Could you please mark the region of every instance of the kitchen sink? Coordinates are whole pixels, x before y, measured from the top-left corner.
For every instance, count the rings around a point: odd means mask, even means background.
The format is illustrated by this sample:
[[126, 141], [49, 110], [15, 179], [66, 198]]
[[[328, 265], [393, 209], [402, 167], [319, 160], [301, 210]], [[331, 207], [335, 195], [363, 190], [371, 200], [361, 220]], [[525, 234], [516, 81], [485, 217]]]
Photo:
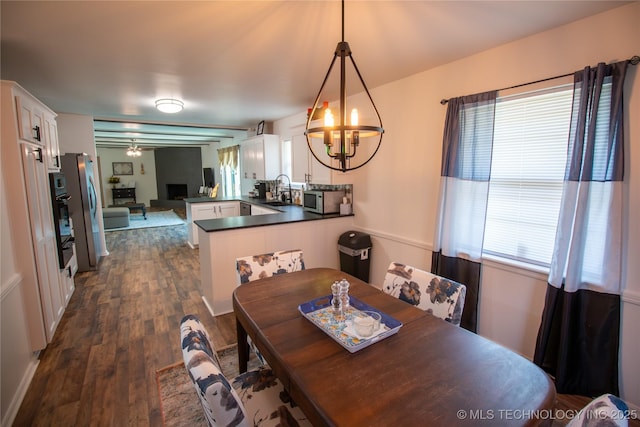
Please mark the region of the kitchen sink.
[[271, 206], [286, 206], [290, 204], [285, 202], [279, 201], [269, 201], [264, 203]]

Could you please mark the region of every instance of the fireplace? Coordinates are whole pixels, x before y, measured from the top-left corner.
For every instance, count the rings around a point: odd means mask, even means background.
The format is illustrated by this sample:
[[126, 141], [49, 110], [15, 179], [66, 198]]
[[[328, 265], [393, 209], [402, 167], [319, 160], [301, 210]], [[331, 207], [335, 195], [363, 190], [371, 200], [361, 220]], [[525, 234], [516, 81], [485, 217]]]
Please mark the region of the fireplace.
[[181, 200], [187, 198], [188, 196], [187, 184], [167, 184], [167, 200]]

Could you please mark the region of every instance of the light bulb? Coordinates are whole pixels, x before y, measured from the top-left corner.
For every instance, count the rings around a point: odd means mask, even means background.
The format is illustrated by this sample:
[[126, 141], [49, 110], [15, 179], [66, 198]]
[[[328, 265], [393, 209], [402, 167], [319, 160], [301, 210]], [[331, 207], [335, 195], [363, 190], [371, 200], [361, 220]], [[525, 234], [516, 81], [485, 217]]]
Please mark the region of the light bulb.
[[333, 127], [334, 125], [334, 119], [331, 110], [328, 108], [326, 108], [325, 111], [324, 123], [325, 127]]
[[357, 126], [358, 124], [358, 112], [356, 108], [353, 108], [351, 112], [351, 125], [353, 126]]

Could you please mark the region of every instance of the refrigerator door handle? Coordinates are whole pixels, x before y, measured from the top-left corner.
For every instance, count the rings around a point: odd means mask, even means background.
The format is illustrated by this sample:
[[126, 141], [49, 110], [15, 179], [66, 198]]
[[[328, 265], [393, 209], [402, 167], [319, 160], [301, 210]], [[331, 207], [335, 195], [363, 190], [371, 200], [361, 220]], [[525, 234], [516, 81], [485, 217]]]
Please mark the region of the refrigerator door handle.
[[93, 213], [94, 218], [96, 218], [97, 211], [96, 206], [97, 197], [92, 177], [90, 180], [90, 193], [89, 195], [90, 209]]

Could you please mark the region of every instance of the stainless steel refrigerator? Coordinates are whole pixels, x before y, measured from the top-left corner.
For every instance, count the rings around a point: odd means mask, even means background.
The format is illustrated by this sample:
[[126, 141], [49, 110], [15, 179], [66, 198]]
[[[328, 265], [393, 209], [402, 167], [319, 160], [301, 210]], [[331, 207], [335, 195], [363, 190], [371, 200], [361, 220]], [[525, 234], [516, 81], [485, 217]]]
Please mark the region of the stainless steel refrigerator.
[[78, 271], [88, 271], [97, 269], [100, 256], [101, 241], [100, 236], [100, 230], [98, 221], [97, 196], [94, 173], [94, 164], [89, 155], [78, 153], [68, 153], [62, 156], [61, 169], [66, 178], [68, 194], [71, 196], [68, 203], [69, 213], [72, 223], [75, 241], [78, 266]]

